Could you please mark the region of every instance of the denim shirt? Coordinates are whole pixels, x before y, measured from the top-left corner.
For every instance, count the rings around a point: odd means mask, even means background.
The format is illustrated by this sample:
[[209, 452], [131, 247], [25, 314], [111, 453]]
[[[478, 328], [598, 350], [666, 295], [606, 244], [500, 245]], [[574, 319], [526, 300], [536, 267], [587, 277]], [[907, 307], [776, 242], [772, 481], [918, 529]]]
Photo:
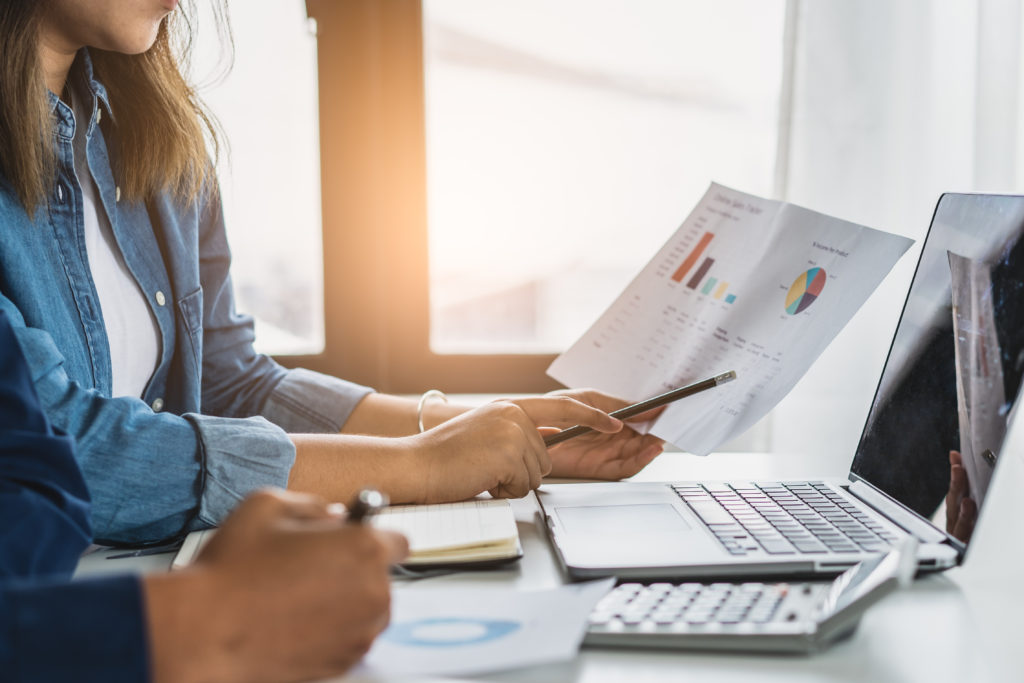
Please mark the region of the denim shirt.
[[[257, 487], [286, 485], [296, 451], [286, 432], [337, 433], [355, 406], [371, 389], [305, 370], [287, 370], [253, 349], [253, 322], [235, 311], [230, 274], [230, 258], [218, 190], [212, 182], [195, 202], [185, 203], [166, 192], [145, 203], [120, 198], [104, 138], [117, 134], [116, 112], [111, 111], [106, 91], [94, 76], [87, 50], [82, 50], [71, 73], [91, 115], [88, 121], [76, 122], [72, 110], [51, 93], [58, 172], [47, 204], [29, 216], [6, 179], [0, 179], [0, 309], [8, 313], [30, 366], [36, 390], [51, 422], [77, 440], [77, 455], [93, 500], [93, 528], [98, 543], [135, 543], [160, 539], [220, 522], [240, 499]], [[76, 125], [87, 125], [87, 160], [119, 249], [158, 321], [161, 346], [160, 359], [142, 397], [111, 397], [111, 358], [97, 293], [91, 276], [84, 239], [81, 190], [74, 171], [72, 142]]]

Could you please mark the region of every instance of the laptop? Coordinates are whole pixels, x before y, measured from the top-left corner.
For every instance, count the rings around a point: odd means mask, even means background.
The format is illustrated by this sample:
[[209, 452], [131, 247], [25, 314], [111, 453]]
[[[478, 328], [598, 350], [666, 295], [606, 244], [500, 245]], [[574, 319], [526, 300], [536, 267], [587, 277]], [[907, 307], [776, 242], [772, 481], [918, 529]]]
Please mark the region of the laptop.
[[552, 543], [567, 574], [576, 580], [612, 575], [629, 580], [837, 575], [866, 558], [890, 551], [909, 536], [916, 539], [918, 571], [941, 571], [962, 562], [967, 536], [948, 533], [943, 505], [950, 483], [950, 450], [959, 450], [980, 515], [1024, 371], [1024, 196], [945, 194], [939, 199], [847, 479], [788, 481], [689, 481], [654, 483], [624, 482], [543, 485], [537, 494]]

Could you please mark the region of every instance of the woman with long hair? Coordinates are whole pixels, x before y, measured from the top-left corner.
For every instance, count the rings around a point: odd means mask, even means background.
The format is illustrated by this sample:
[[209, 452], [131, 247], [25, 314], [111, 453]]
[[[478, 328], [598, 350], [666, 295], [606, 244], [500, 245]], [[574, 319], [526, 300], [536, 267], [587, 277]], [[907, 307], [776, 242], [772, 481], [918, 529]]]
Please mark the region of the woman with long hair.
[[[497, 401], [469, 411], [440, 401], [416, 401], [385, 395], [340, 379], [304, 370], [287, 370], [254, 350], [252, 320], [235, 312], [221, 205], [207, 143], [216, 141], [215, 127], [180, 68], [195, 25], [175, 0], [3, 0], [0, 11], [0, 309], [7, 312], [30, 364], [35, 386], [52, 424], [76, 438], [78, 457], [93, 498], [93, 526], [98, 542], [120, 543], [150, 542], [220, 521], [247, 492], [267, 485], [286, 486], [342, 501], [367, 482], [385, 490], [395, 502], [437, 502], [463, 499], [487, 490], [497, 496], [520, 496], [537, 487], [545, 474], [616, 479], [636, 473], [662, 450], [660, 439], [638, 433], [605, 414], [624, 403], [596, 392], [583, 390], [533, 398]], [[589, 425], [597, 432], [546, 450], [542, 433], [573, 424]]]

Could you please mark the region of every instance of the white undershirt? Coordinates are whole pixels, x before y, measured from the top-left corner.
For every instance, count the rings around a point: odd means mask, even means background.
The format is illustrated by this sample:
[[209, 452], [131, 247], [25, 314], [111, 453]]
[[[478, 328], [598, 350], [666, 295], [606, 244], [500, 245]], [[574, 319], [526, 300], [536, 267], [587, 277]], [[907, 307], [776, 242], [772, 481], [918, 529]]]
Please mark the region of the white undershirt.
[[98, 296], [110, 349], [112, 376], [112, 397], [125, 396], [141, 397], [159, 361], [160, 339], [156, 320], [141, 289], [129, 270], [114, 237], [106, 211], [99, 200], [96, 185], [88, 168], [85, 150], [89, 116], [80, 97], [72, 94], [76, 122], [74, 144], [75, 171], [81, 187], [83, 200], [84, 234], [90, 268]]

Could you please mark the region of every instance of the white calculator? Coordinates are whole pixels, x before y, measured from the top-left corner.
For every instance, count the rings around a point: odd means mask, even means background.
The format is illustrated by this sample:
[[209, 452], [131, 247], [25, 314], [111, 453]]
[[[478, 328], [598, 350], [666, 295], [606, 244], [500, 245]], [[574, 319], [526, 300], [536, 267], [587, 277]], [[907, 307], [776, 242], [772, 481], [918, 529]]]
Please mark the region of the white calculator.
[[851, 633], [866, 609], [899, 586], [911, 580], [915, 570], [914, 549], [905, 547], [859, 563], [830, 582], [748, 583], [624, 583], [617, 586], [597, 605], [591, 615], [584, 645], [607, 646], [809, 653]]

